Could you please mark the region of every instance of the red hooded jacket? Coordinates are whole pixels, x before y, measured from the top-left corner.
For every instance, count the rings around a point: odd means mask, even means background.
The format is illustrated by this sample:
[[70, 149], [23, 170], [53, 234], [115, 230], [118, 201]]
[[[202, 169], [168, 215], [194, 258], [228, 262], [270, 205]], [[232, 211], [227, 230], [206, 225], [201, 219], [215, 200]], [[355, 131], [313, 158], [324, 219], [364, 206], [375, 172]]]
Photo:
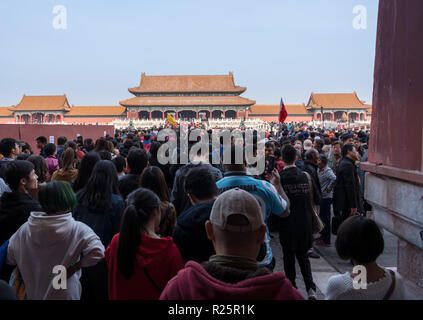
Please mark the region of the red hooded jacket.
[[193, 261], [189, 261], [185, 266], [167, 285], [160, 297], [161, 300], [304, 300], [303, 296], [292, 285], [282, 272], [278, 272], [241, 281], [235, 284], [226, 283], [214, 278], [199, 264]]
[[[110, 300], [157, 300], [162, 292], [158, 288], [163, 289], [171, 278], [176, 275], [178, 271], [184, 267], [184, 262], [178, 249], [170, 237], [166, 238], [156, 239], [142, 233], [141, 244], [138, 250], [136, 257], [133, 273], [130, 279], [126, 280], [121, 274], [117, 266], [117, 253], [119, 238], [119, 234], [115, 235], [105, 252], [105, 256], [108, 267], [108, 291]], [[145, 271], [146, 270], [151, 279], [149, 280]]]

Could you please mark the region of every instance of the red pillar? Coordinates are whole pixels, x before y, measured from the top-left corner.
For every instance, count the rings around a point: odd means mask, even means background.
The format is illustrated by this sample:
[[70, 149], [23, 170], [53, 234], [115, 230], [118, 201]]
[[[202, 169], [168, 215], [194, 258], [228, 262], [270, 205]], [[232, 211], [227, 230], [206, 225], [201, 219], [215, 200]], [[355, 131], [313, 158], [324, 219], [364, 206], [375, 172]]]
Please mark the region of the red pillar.
[[149, 115], [149, 120], [153, 119], [152, 118], [152, 112], [150, 110]]
[[199, 117], [199, 114], [197, 110], [196, 112], [196, 119], [200, 118]]

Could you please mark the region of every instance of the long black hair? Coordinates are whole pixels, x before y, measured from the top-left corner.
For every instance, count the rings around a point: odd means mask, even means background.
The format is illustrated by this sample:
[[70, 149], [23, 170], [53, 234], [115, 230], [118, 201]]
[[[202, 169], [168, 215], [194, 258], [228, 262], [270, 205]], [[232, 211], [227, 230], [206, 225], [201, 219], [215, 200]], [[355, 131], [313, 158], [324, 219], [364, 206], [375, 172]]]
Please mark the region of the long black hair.
[[147, 189], [140, 188], [130, 193], [127, 199], [128, 205], [124, 213], [120, 230], [118, 247], [117, 252], [117, 265], [120, 272], [124, 278], [128, 280], [132, 275], [137, 252], [141, 243], [141, 233], [144, 229], [145, 225], [149, 220], [155, 210], [160, 210], [160, 200], [155, 193]]
[[104, 213], [111, 208], [111, 202], [112, 194], [119, 194], [118, 187], [118, 178], [116, 169], [113, 163], [107, 160], [102, 160], [97, 162], [89, 179], [85, 187], [77, 193], [78, 203], [81, 204], [85, 204], [91, 212], [100, 213]]
[[90, 177], [94, 167], [97, 163], [101, 160], [99, 154], [95, 152], [87, 152], [89, 153], [85, 154], [81, 161], [77, 177], [73, 187], [74, 191], [77, 192], [83, 188], [87, 183]]

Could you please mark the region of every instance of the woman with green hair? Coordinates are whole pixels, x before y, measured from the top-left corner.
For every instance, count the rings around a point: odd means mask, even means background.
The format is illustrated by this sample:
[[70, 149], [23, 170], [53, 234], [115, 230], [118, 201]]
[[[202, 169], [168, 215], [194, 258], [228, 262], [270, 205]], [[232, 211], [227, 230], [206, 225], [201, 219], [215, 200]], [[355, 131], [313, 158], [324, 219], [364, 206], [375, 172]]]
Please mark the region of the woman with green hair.
[[11, 238], [9, 244], [6, 263], [10, 265], [17, 265], [25, 285], [27, 298], [33, 300], [79, 300], [81, 295], [81, 285], [79, 280], [81, 273], [80, 268], [95, 265], [104, 258], [104, 248], [98, 236], [85, 224], [74, 220], [71, 212], [77, 204], [76, 196], [70, 184], [62, 181], [54, 181], [40, 188], [39, 195], [39, 201], [44, 212], [31, 212], [29, 219]]

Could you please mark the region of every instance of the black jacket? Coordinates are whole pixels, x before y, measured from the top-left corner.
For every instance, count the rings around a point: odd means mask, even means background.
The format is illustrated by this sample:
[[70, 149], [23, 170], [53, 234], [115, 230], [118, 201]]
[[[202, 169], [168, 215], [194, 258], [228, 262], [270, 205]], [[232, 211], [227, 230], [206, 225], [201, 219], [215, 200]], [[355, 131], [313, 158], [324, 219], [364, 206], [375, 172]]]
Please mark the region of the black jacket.
[[222, 178], [222, 174], [219, 169], [216, 168], [211, 165], [206, 163], [202, 163], [201, 165], [195, 165], [191, 163], [188, 163], [176, 171], [173, 187], [171, 194], [171, 201], [175, 208], [178, 215], [183, 212], [187, 210], [191, 207], [191, 203], [186, 192], [185, 187], [185, 179], [189, 172], [192, 168], [201, 166], [207, 168], [215, 177], [216, 182]]
[[283, 218], [279, 218], [279, 224], [280, 242], [284, 249], [289, 251], [303, 253], [308, 251], [312, 245], [312, 211], [308, 179], [305, 173], [295, 166], [291, 168], [285, 169], [281, 172], [281, 183], [290, 201], [290, 216]]
[[333, 205], [335, 211], [340, 211], [347, 212], [351, 210], [351, 208], [357, 208], [359, 212], [361, 212], [360, 199], [360, 188], [358, 176], [357, 168], [354, 163], [354, 161], [347, 158], [343, 158], [340, 163], [337, 173], [337, 177], [334, 188]]
[[205, 228], [205, 222], [209, 220], [212, 207], [214, 203], [214, 199], [213, 201], [198, 204], [190, 208], [181, 214], [177, 219], [177, 224], [173, 234], [173, 241], [177, 246], [183, 258], [186, 262], [192, 260], [201, 263], [208, 260], [215, 252], [212, 242], [208, 239]]
[[17, 192], [5, 192], [0, 199], [0, 245], [2, 244], [12, 236], [28, 219], [31, 212], [34, 211], [42, 211], [40, 204], [29, 195], [25, 193]]
[[314, 164], [304, 160], [304, 164], [303, 171], [309, 173], [312, 179], [313, 189], [313, 197], [315, 205], [320, 205], [320, 203], [322, 196], [320, 181], [318, 177], [317, 171], [318, 167]]

